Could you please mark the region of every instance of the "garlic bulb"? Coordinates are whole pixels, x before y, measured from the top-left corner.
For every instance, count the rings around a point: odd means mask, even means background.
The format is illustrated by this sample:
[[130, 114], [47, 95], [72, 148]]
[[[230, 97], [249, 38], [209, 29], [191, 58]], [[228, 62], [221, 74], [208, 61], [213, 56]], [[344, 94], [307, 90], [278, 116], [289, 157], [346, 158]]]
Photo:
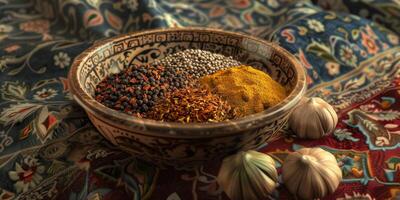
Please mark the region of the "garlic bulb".
[[276, 170], [274, 160], [268, 155], [251, 150], [244, 152], [240, 152], [224, 159], [217, 178], [218, 183], [222, 187], [229, 198], [233, 200], [251, 200], [266, 199], [274, 191], [278, 184], [278, 174]]
[[285, 160], [282, 167], [282, 172], [283, 180], [286, 186], [291, 193], [303, 199], [310, 199], [321, 198], [334, 192], [342, 179], [342, 172], [334, 156], [330, 153], [318, 147], [316, 148], [304, 148], [289, 154]]
[[332, 106], [320, 98], [310, 97], [312, 98], [304, 98], [300, 104], [294, 110], [291, 115], [289, 119], [289, 124], [290, 128], [294, 131], [299, 138], [317, 139], [329, 133], [333, 132], [338, 122], [338, 118], [336, 113]]

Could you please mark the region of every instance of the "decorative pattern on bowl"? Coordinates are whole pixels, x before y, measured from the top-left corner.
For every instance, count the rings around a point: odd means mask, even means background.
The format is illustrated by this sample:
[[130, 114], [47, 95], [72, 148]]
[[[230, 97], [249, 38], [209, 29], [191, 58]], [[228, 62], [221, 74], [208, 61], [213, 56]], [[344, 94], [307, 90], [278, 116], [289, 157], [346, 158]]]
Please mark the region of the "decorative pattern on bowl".
[[[306, 91], [305, 73], [301, 65], [295, 57], [279, 46], [254, 37], [236, 33], [213, 29], [201, 28], [172, 28], [146, 31], [123, 35], [101, 41], [96, 43], [76, 58], [69, 73], [69, 82], [74, 99], [85, 109], [90, 119], [97, 128], [110, 142], [133, 155], [157, 164], [188, 168], [212, 159], [219, 159], [241, 150], [254, 149], [266, 142], [277, 138], [280, 134], [279, 130], [285, 125], [292, 110], [298, 103]], [[239, 119], [227, 122], [202, 124], [198, 123], [188, 124], [170, 123], [132, 117], [124, 113], [108, 108], [96, 101], [93, 97], [96, 84], [109, 74], [118, 72], [133, 63], [145, 63], [162, 58], [169, 54], [189, 48], [201, 49], [230, 56], [244, 63], [265, 71], [274, 79], [286, 87], [290, 93], [281, 103], [262, 112]]]

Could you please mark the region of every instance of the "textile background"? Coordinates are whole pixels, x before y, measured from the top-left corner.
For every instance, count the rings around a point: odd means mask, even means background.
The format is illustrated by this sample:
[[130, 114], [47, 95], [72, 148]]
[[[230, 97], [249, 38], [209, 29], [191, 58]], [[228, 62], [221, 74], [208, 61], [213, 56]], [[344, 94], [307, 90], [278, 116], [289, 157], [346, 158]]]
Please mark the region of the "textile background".
[[[250, 34], [278, 43], [296, 56], [307, 70], [308, 96], [319, 96], [334, 106], [339, 116], [339, 124], [333, 134], [318, 140], [299, 140], [287, 133], [285, 137], [258, 149], [276, 159], [278, 170], [287, 153], [303, 147], [319, 146], [335, 154], [343, 173], [343, 180], [336, 192], [323, 199], [400, 199], [400, 8], [400, 0], [316, 0], [312, 1], [276, 0], [181, 0], [0, 0], [0, 199], [128, 199], [227, 199], [215, 179], [220, 163], [211, 163], [192, 171], [176, 171], [172, 169], [161, 169], [132, 157], [112, 146], [93, 128], [82, 109], [72, 101], [67, 82], [67, 73], [74, 58], [97, 40], [127, 32], [163, 27], [192, 26], [215, 27]], [[274, 195], [275, 199], [292, 199], [282, 185]]]

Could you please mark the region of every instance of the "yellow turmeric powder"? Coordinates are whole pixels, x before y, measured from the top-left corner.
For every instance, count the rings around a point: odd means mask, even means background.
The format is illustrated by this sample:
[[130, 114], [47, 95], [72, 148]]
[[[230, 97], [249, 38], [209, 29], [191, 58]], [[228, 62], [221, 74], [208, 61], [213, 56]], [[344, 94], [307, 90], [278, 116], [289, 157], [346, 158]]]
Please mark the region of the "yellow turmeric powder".
[[200, 84], [214, 92], [228, 102], [231, 106], [237, 110], [239, 116], [243, 116], [260, 112], [268, 108], [277, 104], [287, 96], [285, 88], [274, 80], [267, 74], [249, 66], [239, 66], [219, 71], [211, 75], [206, 76], [200, 79]]

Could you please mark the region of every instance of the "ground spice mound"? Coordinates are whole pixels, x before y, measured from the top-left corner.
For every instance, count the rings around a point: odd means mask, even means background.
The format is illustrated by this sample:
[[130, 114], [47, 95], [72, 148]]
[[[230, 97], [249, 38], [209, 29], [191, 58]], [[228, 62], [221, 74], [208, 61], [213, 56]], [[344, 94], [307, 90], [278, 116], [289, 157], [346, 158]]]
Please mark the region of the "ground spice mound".
[[200, 84], [208, 89], [228, 102], [231, 107], [236, 108], [239, 116], [244, 116], [260, 112], [279, 103], [287, 96], [285, 88], [274, 80], [267, 74], [249, 66], [239, 66], [219, 71], [211, 75], [206, 76], [200, 79]]
[[202, 88], [187, 87], [167, 94], [164, 99], [161, 100], [146, 113], [144, 113], [143, 117], [161, 121], [172, 122], [190, 123], [197, 122], [219, 122], [235, 118], [235, 110], [230, 107], [228, 103], [217, 96], [212, 94], [209, 90]]

